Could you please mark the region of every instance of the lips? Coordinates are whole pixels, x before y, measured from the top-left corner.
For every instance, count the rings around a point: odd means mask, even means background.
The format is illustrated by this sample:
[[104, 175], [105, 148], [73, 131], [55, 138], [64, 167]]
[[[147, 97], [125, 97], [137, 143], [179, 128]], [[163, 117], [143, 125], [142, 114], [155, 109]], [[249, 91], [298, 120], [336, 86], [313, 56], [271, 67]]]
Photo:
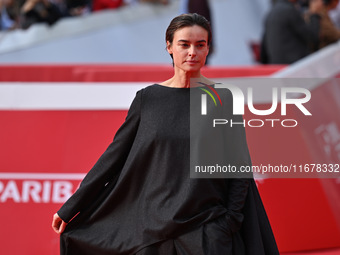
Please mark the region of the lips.
[[195, 60], [186, 60], [186, 63], [193, 64], [199, 63], [199, 61]]

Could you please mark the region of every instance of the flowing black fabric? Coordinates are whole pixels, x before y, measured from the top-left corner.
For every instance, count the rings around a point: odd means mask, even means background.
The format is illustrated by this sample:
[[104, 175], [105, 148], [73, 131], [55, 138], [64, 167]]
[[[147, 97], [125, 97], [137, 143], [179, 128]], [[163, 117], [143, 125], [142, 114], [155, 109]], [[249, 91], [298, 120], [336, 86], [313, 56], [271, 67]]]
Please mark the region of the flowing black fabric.
[[[207, 232], [205, 227], [217, 222], [223, 217], [225, 232], [232, 236], [232, 246], [233, 254], [243, 254], [244, 249], [248, 255], [278, 254], [276, 244], [264, 209], [253, 179], [208, 179], [190, 178], [190, 117], [190, 88], [172, 88], [155, 84], [138, 91], [124, 123], [117, 132], [113, 141], [84, 179], [76, 192], [61, 208], [58, 213], [63, 220], [69, 223], [61, 237], [61, 254], [65, 255], [94, 254], [98, 255], [115, 254], [171, 254], [168, 248], [164, 249], [164, 245], [175, 244], [180, 239], [182, 246], [194, 245], [201, 253], [176, 253], [181, 254], [225, 254], [212, 252], [214, 245], [209, 245], [208, 238], [199, 245], [193, 237], [201, 236], [208, 232], [210, 237], [225, 243], [224, 237], [218, 238], [219, 234], [212, 228]], [[234, 159], [247, 164], [251, 164], [243, 126], [235, 129], [228, 129], [226, 137], [230, 140], [230, 148], [226, 148], [226, 155], [231, 155], [228, 159], [230, 164], [235, 164]], [[225, 101], [233, 102], [229, 94]]]

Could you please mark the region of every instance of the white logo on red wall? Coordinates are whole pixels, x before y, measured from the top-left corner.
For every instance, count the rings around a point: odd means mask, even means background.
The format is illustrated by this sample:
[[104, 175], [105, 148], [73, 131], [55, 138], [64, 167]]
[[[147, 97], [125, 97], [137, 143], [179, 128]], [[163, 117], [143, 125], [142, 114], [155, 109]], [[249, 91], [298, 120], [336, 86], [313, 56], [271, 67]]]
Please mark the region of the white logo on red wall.
[[57, 174], [49, 173], [0, 173], [0, 203], [64, 203], [75, 191], [78, 187], [81, 180], [84, 178], [85, 174], [63, 174], [55, 173]]

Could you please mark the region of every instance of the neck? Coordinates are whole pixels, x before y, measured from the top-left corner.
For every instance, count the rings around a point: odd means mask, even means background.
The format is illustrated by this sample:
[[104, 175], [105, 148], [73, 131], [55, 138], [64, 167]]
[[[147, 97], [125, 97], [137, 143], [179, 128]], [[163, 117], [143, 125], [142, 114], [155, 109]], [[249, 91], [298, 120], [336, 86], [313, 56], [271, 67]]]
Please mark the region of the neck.
[[197, 86], [197, 84], [193, 84], [193, 80], [197, 81], [198, 80], [203, 77], [200, 72], [201, 71], [193, 72], [188, 72], [181, 70], [175, 68], [175, 73], [173, 77], [171, 79], [171, 85], [174, 87], [180, 87], [187, 88], [195, 86]]

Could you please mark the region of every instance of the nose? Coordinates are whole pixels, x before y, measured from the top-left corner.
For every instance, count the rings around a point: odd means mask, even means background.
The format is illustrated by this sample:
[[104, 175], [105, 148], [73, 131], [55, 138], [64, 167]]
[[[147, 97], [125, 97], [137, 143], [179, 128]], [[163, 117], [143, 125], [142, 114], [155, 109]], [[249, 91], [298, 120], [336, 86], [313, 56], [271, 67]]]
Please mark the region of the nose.
[[196, 56], [196, 50], [194, 45], [191, 45], [189, 49], [189, 56], [194, 57], [192, 56]]

